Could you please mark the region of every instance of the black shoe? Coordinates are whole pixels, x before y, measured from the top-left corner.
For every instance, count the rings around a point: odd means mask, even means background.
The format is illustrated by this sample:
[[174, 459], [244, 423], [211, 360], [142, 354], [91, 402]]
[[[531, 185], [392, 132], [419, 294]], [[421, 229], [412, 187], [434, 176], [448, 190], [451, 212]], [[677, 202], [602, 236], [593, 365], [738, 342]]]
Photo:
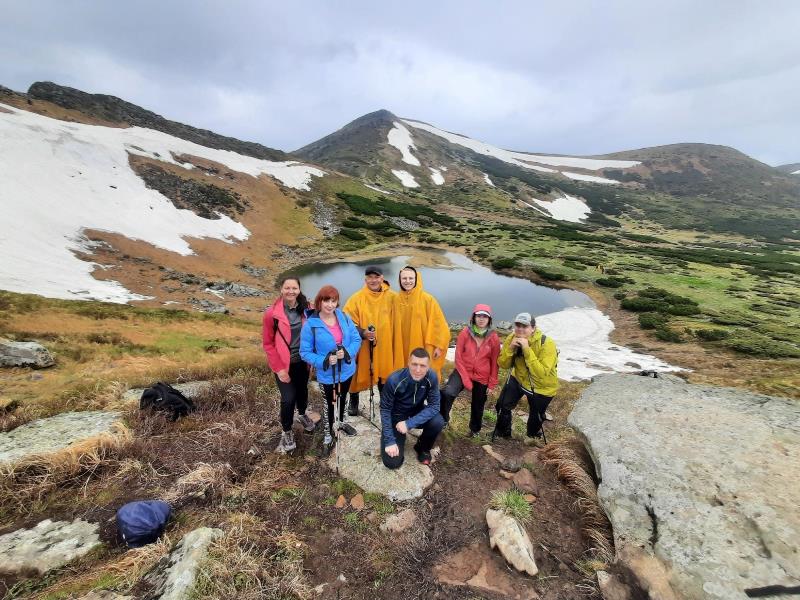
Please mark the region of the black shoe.
[[349, 416], [358, 416], [359, 412], [358, 411], [358, 399], [352, 397], [349, 399], [347, 412]]
[[480, 434], [480, 432], [478, 431], [470, 430], [469, 435], [474, 438], [474, 437], [478, 437]]
[[347, 423], [339, 423], [339, 429], [346, 435], [350, 437], [357, 435], [357, 431], [354, 427]]
[[417, 451], [417, 457], [419, 462], [424, 465], [430, 465], [432, 460], [432, 456], [430, 452], [422, 451], [423, 452]]

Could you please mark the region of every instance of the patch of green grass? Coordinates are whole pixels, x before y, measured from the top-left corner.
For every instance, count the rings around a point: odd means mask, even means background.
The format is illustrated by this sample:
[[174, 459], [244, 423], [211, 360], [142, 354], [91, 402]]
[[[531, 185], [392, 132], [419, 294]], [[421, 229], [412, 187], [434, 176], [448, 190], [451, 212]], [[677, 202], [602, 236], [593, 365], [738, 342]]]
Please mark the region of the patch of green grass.
[[336, 496], [343, 495], [348, 498], [354, 496], [362, 491], [355, 483], [347, 479], [339, 478], [331, 482], [331, 487], [332, 491]]
[[364, 497], [365, 505], [374, 510], [379, 514], [383, 515], [393, 513], [395, 508], [391, 501], [383, 495], [375, 493], [365, 492]]
[[288, 500], [300, 499], [304, 497], [305, 493], [304, 489], [292, 486], [287, 486], [278, 489], [270, 494], [270, 497], [273, 502], [278, 503]]
[[368, 529], [367, 524], [360, 517], [359, 513], [355, 511], [345, 514], [344, 519], [345, 524], [352, 529], [358, 533], [362, 533]]
[[520, 491], [515, 489], [505, 490], [506, 491], [497, 490], [493, 492], [489, 504], [490, 508], [501, 511], [507, 514], [523, 524], [530, 522], [532, 519], [532, 510], [531, 506]]

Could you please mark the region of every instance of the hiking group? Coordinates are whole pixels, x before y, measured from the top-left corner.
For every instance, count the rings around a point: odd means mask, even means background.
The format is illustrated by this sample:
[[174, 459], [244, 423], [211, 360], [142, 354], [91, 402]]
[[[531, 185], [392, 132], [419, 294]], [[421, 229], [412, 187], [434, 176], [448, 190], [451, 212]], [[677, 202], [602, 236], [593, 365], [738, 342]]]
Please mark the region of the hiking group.
[[508, 375], [497, 399], [495, 435], [511, 437], [512, 411], [523, 396], [528, 403], [527, 436], [536, 442], [543, 434], [544, 412], [558, 389], [557, 368], [558, 353], [554, 341], [541, 333], [531, 315], [524, 311], [515, 317], [512, 331], [502, 342], [493, 327], [491, 306], [477, 303], [466, 326], [457, 337], [454, 369], [440, 390], [441, 371], [450, 341], [450, 329], [438, 301], [423, 288], [422, 277], [411, 265], [400, 270], [398, 292], [393, 290], [378, 265], [365, 268], [364, 286], [350, 297], [341, 309], [339, 292], [334, 286], [324, 285], [311, 303], [302, 292], [299, 277], [289, 276], [282, 280], [279, 296], [263, 315], [263, 344], [269, 366], [275, 375], [281, 398], [280, 414], [282, 434], [276, 451], [284, 453], [297, 448], [292, 428], [295, 418], [306, 432], [314, 433], [315, 425], [308, 413], [308, 383], [313, 369], [323, 396], [322, 419], [324, 428], [323, 451], [329, 453], [338, 435], [357, 436], [357, 431], [345, 418], [359, 414], [360, 392], [369, 391], [371, 421], [375, 416], [374, 390], [377, 385], [381, 423], [381, 455], [384, 466], [394, 470], [403, 464], [406, 437], [409, 430], [419, 428], [422, 432], [414, 446], [419, 462], [430, 465], [433, 445], [448, 421], [455, 398], [465, 389], [471, 391], [470, 435], [479, 435], [488, 394], [497, 390], [499, 368], [508, 369]]

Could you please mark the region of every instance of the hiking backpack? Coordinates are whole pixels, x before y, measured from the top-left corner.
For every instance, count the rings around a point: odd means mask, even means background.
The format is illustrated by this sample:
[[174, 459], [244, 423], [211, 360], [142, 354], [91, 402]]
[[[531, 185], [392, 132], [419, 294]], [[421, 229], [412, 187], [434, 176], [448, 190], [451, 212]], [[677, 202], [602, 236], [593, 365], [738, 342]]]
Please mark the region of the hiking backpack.
[[171, 512], [170, 506], [165, 502], [158, 500], [147, 500], [130, 502], [121, 507], [116, 514], [117, 527], [120, 535], [129, 547], [136, 548], [155, 542], [163, 532]]
[[191, 399], [187, 398], [183, 393], [171, 386], [162, 382], [158, 382], [143, 391], [140, 401], [140, 410], [150, 409], [169, 412], [171, 421], [177, 420], [177, 418], [185, 416], [194, 411], [196, 407]]

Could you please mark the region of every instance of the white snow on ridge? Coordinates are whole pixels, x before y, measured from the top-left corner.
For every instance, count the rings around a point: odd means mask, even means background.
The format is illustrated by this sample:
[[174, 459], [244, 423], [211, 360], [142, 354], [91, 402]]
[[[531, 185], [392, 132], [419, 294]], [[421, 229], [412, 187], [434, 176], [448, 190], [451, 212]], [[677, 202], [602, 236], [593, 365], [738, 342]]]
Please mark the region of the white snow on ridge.
[[591, 210], [587, 204], [581, 199], [567, 195], [562, 198], [558, 198], [551, 201], [545, 201], [533, 198], [533, 201], [542, 208], [546, 209], [553, 218], [557, 220], [572, 222], [577, 223], [582, 222], [590, 214]]
[[793, 175], [800, 175], [800, 170], [798, 170], [791, 173]]
[[[685, 370], [669, 364], [651, 355], [638, 353], [626, 347], [613, 344], [608, 335], [614, 330], [614, 325], [610, 318], [597, 309], [572, 307], [561, 311], [536, 317], [537, 325], [543, 333], [554, 340], [559, 350], [558, 374], [560, 379], [570, 381], [585, 380], [602, 373], [615, 372], [636, 372], [642, 370], [655, 370], [661, 372], [672, 372]], [[448, 348], [447, 359], [454, 362], [455, 348]]]
[[0, 222], [0, 289], [40, 294], [48, 297], [103, 300], [122, 303], [143, 297], [132, 294], [117, 282], [96, 280], [91, 274], [97, 265], [78, 259], [73, 253], [90, 247], [82, 231], [92, 229], [118, 233], [184, 255], [193, 254], [187, 238], [214, 238], [226, 241], [243, 240], [250, 236], [245, 227], [226, 216], [216, 219], [205, 219], [188, 210], [176, 209], [172, 202], [154, 190], [148, 189], [128, 164], [128, 152], [149, 156], [159, 155], [160, 160], [173, 162], [172, 153], [196, 155], [225, 164], [232, 169], [256, 175], [266, 173], [279, 178], [287, 185], [300, 186], [322, 171], [302, 165], [264, 161], [225, 151], [210, 149], [155, 131], [142, 128], [121, 129], [70, 123], [0, 105], [11, 112], [0, 112], [0, 212], [5, 216]]
[[368, 188], [381, 193], [390, 195], [393, 193], [388, 191], [387, 191], [372, 185], [364, 183], [364, 185]]
[[411, 137], [409, 130], [401, 124], [395, 121], [393, 124], [394, 126], [388, 133], [387, 137], [390, 145], [398, 149], [401, 153], [403, 162], [415, 166], [421, 166], [420, 161], [412, 154], [411, 150], [416, 148]]
[[393, 175], [395, 175], [401, 182], [404, 187], [415, 188], [420, 186], [415, 180], [412, 174], [404, 170], [392, 170]]
[[483, 172], [485, 184], [486, 183], [492, 187], [496, 187], [491, 180], [488, 174]]
[[439, 185], [443, 185], [445, 182], [445, 180], [439, 169], [436, 169], [432, 167], [429, 167], [431, 174], [431, 178], [434, 184]]
[[[461, 135], [448, 132], [425, 123], [409, 120], [403, 122], [415, 128], [422, 129], [447, 140], [452, 143], [466, 147], [478, 153], [493, 157], [518, 166], [543, 172], [554, 173], [559, 171], [533, 164], [534, 162], [554, 166], [561, 166], [594, 170], [609, 168], [627, 168], [639, 165], [640, 161], [631, 161], [583, 158], [578, 157], [537, 155], [506, 150]], [[612, 180], [604, 180], [601, 182], [607, 182]], [[587, 179], [585, 181], [595, 181]]]
[[575, 180], [607, 184], [619, 184], [619, 181], [595, 176], [576, 173], [568, 172], [562, 172], [563, 175]]

